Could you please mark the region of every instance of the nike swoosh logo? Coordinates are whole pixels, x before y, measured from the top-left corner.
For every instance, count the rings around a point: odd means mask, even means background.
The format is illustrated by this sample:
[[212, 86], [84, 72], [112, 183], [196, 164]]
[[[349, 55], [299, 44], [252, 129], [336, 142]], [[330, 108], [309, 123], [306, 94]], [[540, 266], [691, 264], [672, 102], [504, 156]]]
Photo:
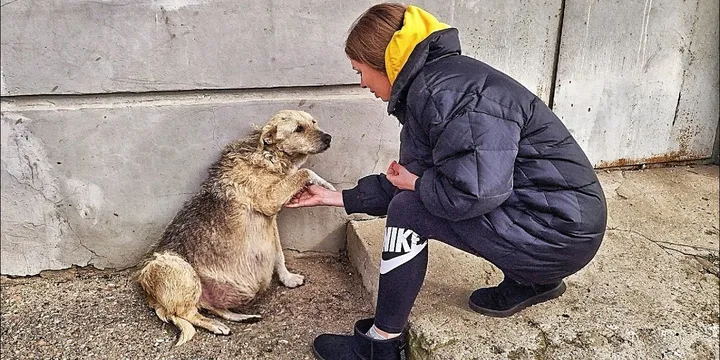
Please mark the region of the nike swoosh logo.
[[427, 245], [428, 241], [426, 241], [413, 247], [408, 253], [404, 254], [388, 260], [381, 260], [380, 269], [380, 274], [385, 274], [400, 266], [409, 261], [419, 254]]

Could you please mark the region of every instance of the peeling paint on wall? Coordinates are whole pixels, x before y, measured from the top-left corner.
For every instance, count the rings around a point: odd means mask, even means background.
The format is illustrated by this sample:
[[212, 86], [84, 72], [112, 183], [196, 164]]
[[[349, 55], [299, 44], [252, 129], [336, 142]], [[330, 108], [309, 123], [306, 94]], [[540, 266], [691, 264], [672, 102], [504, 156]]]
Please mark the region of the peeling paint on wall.
[[21, 269], [25, 272], [32, 272], [36, 266], [41, 269], [53, 266], [53, 255], [27, 247], [38, 237], [51, 240], [42, 249], [53, 249], [59, 240], [63, 225], [56, 215], [54, 204], [60, 199], [53, 179], [48, 173], [42, 144], [27, 131], [23, 123], [30, 120], [16, 114], [7, 114], [6, 120], [2, 122], [1, 134], [3, 187], [2, 196], [2, 245], [3, 269]]
[[1, 248], [2, 258], [2, 274], [33, 274], [45, 269], [60, 269], [73, 264], [62, 262], [63, 253], [69, 249], [75, 253], [74, 257], [87, 260], [74, 262], [79, 265], [87, 265], [92, 257], [92, 251], [76, 244], [74, 233], [60, 206], [63, 200], [60, 189], [57, 184], [58, 177], [53, 172], [42, 141], [29, 131], [26, 124], [33, 120], [18, 114], [5, 113], [1, 122], [2, 172], [2, 214], [0, 220], [2, 228]]
[[2, 158], [4, 169], [20, 183], [32, 188], [49, 201], [54, 202], [59, 201], [59, 192], [54, 178], [50, 173], [51, 166], [48, 162], [43, 143], [27, 130], [26, 123], [33, 121], [18, 114], [7, 113], [2, 115], [6, 118], [2, 123], [2, 131], [0, 143], [2, 147]]
[[5, 73], [1, 65], [0, 67], [0, 96], [4, 96], [8, 95], [7, 90], [6, 82], [6, 78]]

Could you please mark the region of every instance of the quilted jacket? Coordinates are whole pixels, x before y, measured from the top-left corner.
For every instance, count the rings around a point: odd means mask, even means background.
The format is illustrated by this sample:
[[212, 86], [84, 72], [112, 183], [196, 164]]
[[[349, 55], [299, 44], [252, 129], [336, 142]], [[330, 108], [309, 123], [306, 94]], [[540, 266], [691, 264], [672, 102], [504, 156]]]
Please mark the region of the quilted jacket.
[[[402, 123], [399, 163], [419, 177], [414, 187], [430, 214], [452, 221], [474, 219], [484, 222], [519, 251], [529, 252], [547, 260], [571, 257], [580, 248], [597, 248], [604, 234], [606, 223], [606, 205], [603, 192], [592, 166], [583, 151], [557, 116], [536, 96], [516, 81], [481, 61], [462, 55], [457, 29], [445, 28], [431, 33], [416, 45], [394, 80], [387, 111]], [[389, 203], [398, 190], [380, 173], [361, 178], [356, 187], [342, 192], [347, 213], [386, 214]], [[580, 266], [590, 260], [583, 257], [575, 260]]]

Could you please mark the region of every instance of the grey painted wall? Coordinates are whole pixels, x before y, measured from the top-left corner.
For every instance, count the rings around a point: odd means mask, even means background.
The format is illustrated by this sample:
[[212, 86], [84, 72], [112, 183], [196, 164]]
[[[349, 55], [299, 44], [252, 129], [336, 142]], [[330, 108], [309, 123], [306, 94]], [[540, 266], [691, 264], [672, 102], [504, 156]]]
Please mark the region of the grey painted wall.
[[[361, 175], [384, 171], [389, 161], [397, 156], [399, 124], [385, 114], [385, 106], [357, 86], [357, 78], [344, 55], [343, 42], [350, 24], [363, 10], [379, 1], [364, 1], [128, 0], [2, 0], [0, 73], [2, 162], [1, 273], [17, 275], [35, 274], [42, 270], [92, 264], [101, 267], [132, 267], [152, 245], [174, 214], [197, 188], [206, 170], [226, 142], [247, 134], [252, 124], [261, 124], [280, 108], [303, 109], [318, 117], [321, 126], [334, 135], [333, 147], [306, 164], [340, 188], [352, 187]], [[717, 86], [718, 1], [624, 1], [570, 1], [552, 0], [428, 0], [415, 3], [460, 29], [464, 53], [485, 61], [514, 77], [548, 103], [554, 89], [554, 107], [597, 166], [619, 160], [640, 161], [662, 154], [684, 158], [711, 157], [718, 116]], [[336, 208], [284, 210], [279, 221], [285, 247], [305, 251], [338, 251], [344, 247], [346, 215]]]

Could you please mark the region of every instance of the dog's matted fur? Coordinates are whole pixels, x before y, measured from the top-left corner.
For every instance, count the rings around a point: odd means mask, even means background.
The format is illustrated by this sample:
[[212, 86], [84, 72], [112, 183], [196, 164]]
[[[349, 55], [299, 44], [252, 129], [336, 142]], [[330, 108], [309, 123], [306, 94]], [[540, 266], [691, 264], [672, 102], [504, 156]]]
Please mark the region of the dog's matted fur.
[[182, 331], [176, 345], [182, 345], [195, 335], [194, 324], [217, 334], [229, 334], [229, 328], [220, 322], [201, 315], [197, 309], [204, 309], [230, 321], [257, 320], [260, 316], [235, 313], [228, 310], [247, 304], [261, 291], [267, 288], [275, 270], [281, 283], [290, 288], [303, 284], [304, 278], [287, 270], [277, 228], [276, 215], [286, 203], [309, 182], [333, 189], [331, 185], [309, 169], [299, 169], [310, 154], [320, 153], [329, 147], [331, 136], [319, 129], [311, 115], [301, 111], [279, 111], [263, 128], [254, 131], [249, 137], [229, 144], [216, 163], [211, 166], [199, 192], [187, 202], [165, 230], [152, 258], [138, 273], [138, 281], [147, 294], [149, 304], [163, 321], [175, 324]]

